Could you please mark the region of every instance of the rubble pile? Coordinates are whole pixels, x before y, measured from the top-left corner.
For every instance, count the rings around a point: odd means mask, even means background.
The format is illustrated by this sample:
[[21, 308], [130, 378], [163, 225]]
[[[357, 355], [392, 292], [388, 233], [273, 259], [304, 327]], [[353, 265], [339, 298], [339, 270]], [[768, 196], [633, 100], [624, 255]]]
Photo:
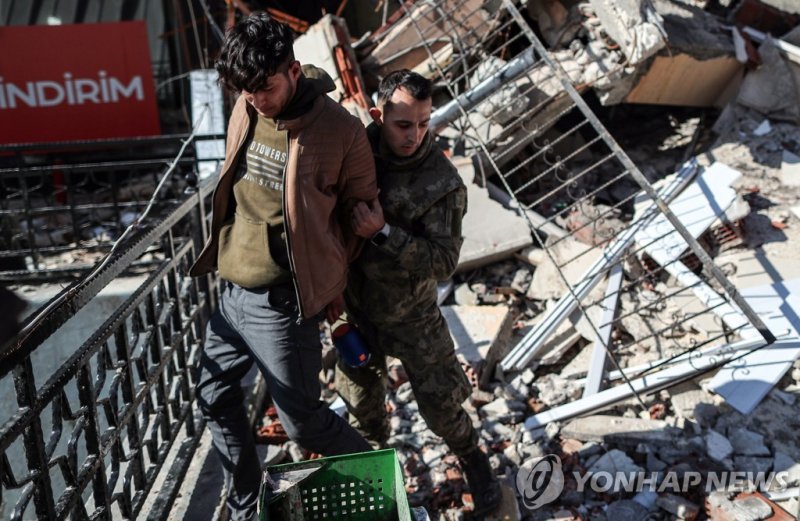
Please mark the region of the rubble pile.
[[[715, 2], [530, 0], [519, 7], [526, 24], [542, 37], [547, 57], [524, 47], [526, 28], [515, 29], [500, 2], [452, 1], [444, 8], [427, 2], [405, 5], [352, 46], [360, 66], [355, 84], [371, 89], [385, 72], [407, 66], [433, 79], [438, 88], [431, 125], [469, 186], [470, 209], [465, 220], [461, 262], [453, 280], [440, 284], [440, 303], [474, 390], [465, 406], [479, 429], [494, 470], [504, 484], [504, 504], [489, 519], [631, 519], [794, 519], [800, 506], [796, 487], [800, 486], [800, 395], [799, 291], [800, 199], [799, 54], [795, 54], [799, 28], [780, 40], [766, 36], [753, 13], [777, 7], [753, 0], [736, 7]], [[425, 508], [430, 519], [468, 519], [472, 501], [456, 458], [425, 425], [399, 362], [390, 363], [390, 446], [398, 450], [410, 505]], [[308, 458], [267, 418], [258, 435], [274, 444], [272, 460]], [[650, 217], [642, 182], [650, 183], [701, 250], [691, 248], [664, 213]], [[346, 414], [333, 386], [334, 351], [327, 339], [322, 379], [331, 408]], [[774, 349], [766, 346], [754, 315], [778, 338]], [[565, 93], [565, 77], [588, 102], [586, 108]], [[780, 476], [753, 488], [746, 481], [758, 472]], [[602, 148], [605, 127], [625, 152]], [[626, 157], [644, 174], [641, 181], [630, 175]], [[724, 476], [707, 487], [707, 476]]]

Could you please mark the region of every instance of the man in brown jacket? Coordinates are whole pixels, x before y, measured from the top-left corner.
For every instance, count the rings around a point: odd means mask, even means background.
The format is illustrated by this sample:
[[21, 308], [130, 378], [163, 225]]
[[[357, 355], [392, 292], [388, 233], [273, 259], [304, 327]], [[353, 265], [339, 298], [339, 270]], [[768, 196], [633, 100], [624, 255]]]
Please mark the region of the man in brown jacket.
[[321, 349], [318, 325], [324, 314], [331, 322], [341, 314], [348, 266], [361, 244], [353, 231], [350, 216], [355, 203], [377, 198], [373, 158], [363, 125], [325, 94], [335, 87], [330, 77], [315, 67], [301, 66], [293, 57], [291, 31], [262, 13], [248, 17], [228, 32], [216, 67], [225, 86], [240, 93], [229, 122], [225, 160], [214, 196], [210, 239], [190, 271], [195, 277], [218, 269], [222, 284], [219, 306], [209, 321], [196, 389], [198, 402], [212, 432], [213, 442], [223, 462], [229, 493], [227, 504], [233, 521], [254, 518], [261, 470], [245, 411], [241, 381], [255, 362], [261, 371], [288, 437], [307, 449], [327, 456], [370, 450], [368, 443], [344, 420], [332, 412], [320, 398]]

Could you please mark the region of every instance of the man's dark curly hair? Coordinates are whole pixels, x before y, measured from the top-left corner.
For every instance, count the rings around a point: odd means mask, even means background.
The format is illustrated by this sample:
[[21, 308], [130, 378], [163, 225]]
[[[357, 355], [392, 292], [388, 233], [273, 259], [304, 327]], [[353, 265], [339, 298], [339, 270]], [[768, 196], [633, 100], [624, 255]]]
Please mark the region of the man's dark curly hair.
[[382, 79], [378, 88], [377, 96], [380, 103], [387, 103], [398, 88], [402, 88], [409, 92], [416, 99], [422, 101], [431, 98], [432, 94], [432, 82], [419, 74], [406, 69], [403, 69], [392, 72]]
[[269, 76], [288, 70], [288, 66], [294, 59], [293, 46], [293, 33], [288, 27], [274, 20], [266, 12], [258, 12], [239, 22], [227, 32], [216, 66], [221, 82], [228, 88], [236, 92], [244, 90], [252, 92], [263, 88]]

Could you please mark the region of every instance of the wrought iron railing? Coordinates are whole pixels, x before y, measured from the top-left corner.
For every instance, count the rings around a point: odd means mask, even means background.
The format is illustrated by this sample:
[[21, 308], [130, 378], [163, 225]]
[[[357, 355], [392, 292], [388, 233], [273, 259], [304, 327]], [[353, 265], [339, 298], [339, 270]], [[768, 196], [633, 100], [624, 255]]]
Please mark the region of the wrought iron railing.
[[[46, 313], [27, 319], [19, 335], [0, 348], [0, 384], [8, 384], [13, 375], [13, 394], [4, 398], [17, 401], [12, 416], [0, 419], [0, 473], [2, 480], [0, 503], [8, 519], [133, 519], [140, 515], [147, 496], [158, 495], [147, 511], [148, 519], [163, 519], [167, 516], [204, 426], [194, 404], [192, 368], [201, 349], [204, 327], [216, 302], [216, 285], [211, 276], [194, 279], [187, 272], [205, 240], [213, 182], [180, 195], [180, 199], [143, 224], [98, 272], [67, 287], [46, 306]], [[146, 252], [154, 259], [145, 281], [81, 346], [74, 350], [52, 375], [42, 375], [35, 362], [45, 341]], [[151, 490], [165, 471], [170, 478], [165, 486]], [[171, 449], [178, 455], [165, 463]]]

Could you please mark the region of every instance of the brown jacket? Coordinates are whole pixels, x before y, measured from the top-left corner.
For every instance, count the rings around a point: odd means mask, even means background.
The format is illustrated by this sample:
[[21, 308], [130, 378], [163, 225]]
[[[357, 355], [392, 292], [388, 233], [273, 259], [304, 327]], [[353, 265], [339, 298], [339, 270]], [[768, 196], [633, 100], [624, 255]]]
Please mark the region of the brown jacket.
[[[289, 136], [289, 150], [284, 179], [284, 218], [293, 276], [302, 315], [306, 319], [318, 313], [345, 289], [348, 263], [358, 254], [362, 244], [350, 226], [351, 208], [359, 201], [370, 201], [377, 196], [373, 156], [362, 123], [326, 95], [319, 95], [310, 111], [296, 119], [277, 122], [279, 130], [287, 129]], [[209, 240], [190, 271], [191, 276], [205, 275], [217, 268], [219, 231], [228, 217], [233, 214], [232, 189], [237, 163], [256, 116], [253, 108], [240, 96], [235, 105], [229, 122], [225, 158], [212, 201], [213, 213]]]

